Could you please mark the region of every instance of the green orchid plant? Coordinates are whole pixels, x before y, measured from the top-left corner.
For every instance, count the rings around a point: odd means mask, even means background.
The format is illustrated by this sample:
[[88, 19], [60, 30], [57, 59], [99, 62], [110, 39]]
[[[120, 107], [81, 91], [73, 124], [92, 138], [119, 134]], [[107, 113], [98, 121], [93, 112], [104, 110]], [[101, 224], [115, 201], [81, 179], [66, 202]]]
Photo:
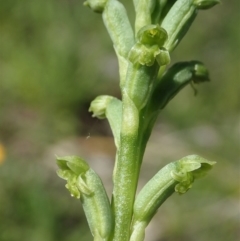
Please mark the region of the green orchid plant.
[[113, 191], [111, 201], [107, 195], [105, 189], [100, 178], [89, 166], [86, 161], [79, 157], [75, 156], [57, 157], [57, 163], [59, 167], [58, 175], [67, 181], [66, 187], [70, 192], [72, 196], [80, 199], [88, 221], [90, 229], [95, 241], [144, 241], [146, 227], [164, 201], [175, 192], [182, 194], [188, 191], [196, 179], [205, 175], [215, 163], [207, 160], [197, 155], [190, 155], [168, 164], [159, 171], [142, 189], [137, 196], [136, 191], [141, 166], [145, 149], [152, 130], [159, 113], [178, 92], [185, 86], [189, 84], [193, 85], [210, 80], [208, 71], [204, 64], [195, 60], [176, 63], [171, 66], [170, 53], [175, 49], [190, 27], [199, 10], [209, 9], [220, 2], [216, 0], [133, 0], [135, 11], [135, 24], [134, 31], [131, 25], [124, 5], [119, 0], [87, 0], [84, 4], [96, 12], [102, 14], [103, 21], [112, 41], [118, 60], [119, 65], [120, 87], [122, 96], [122, 100], [106, 95], [99, 96], [92, 101], [89, 110], [93, 113], [93, 117], [101, 119], [107, 119], [112, 130], [116, 147], [116, 157], [113, 175]]

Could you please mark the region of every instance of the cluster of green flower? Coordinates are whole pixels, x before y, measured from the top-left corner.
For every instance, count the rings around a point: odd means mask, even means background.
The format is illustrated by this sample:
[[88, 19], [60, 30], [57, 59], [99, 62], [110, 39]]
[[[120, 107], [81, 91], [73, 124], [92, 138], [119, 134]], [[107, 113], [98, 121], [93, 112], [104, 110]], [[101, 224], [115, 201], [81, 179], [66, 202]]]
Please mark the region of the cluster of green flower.
[[199, 10], [208, 9], [219, 3], [219, 0], [177, 0], [173, 1], [161, 0], [134, 0], [134, 4], [136, 15], [134, 32], [132, 28], [127, 13], [123, 4], [116, 0], [87, 0], [84, 4], [102, 15], [104, 23], [112, 40], [119, 64], [120, 84], [122, 95], [122, 100], [107, 95], [99, 96], [92, 101], [89, 111], [93, 112], [93, 116], [100, 119], [107, 118], [112, 130], [117, 150], [115, 169], [113, 175], [114, 189], [111, 205], [99, 176], [81, 158], [75, 157], [58, 158], [57, 162], [60, 169], [59, 176], [67, 180], [67, 187], [72, 195], [81, 199], [94, 240], [135, 241], [144, 241], [145, 229], [162, 203], [175, 191], [182, 194], [190, 189], [194, 180], [207, 172], [214, 163], [196, 155], [188, 156], [177, 161], [170, 163], [159, 171], [143, 188], [135, 199], [135, 195], [141, 164], [146, 145], [158, 114], [175, 95], [186, 85], [209, 81], [208, 71], [204, 64], [198, 61], [189, 61], [177, 63], [167, 69], [171, 61], [170, 54], [179, 43], [189, 29]]

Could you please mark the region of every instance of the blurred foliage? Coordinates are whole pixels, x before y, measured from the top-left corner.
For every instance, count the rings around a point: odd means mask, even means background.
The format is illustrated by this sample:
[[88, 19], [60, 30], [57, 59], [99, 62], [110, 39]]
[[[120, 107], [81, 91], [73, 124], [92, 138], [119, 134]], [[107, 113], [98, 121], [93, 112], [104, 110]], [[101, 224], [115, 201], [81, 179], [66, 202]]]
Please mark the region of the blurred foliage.
[[[54, 172], [48, 170], [39, 160], [49, 145], [72, 135], [85, 135], [92, 126], [96, 134], [101, 133], [110, 134], [108, 129], [91, 118], [87, 111], [90, 102], [96, 95], [105, 94], [119, 95], [117, 63], [111, 43], [102, 23], [101, 16], [82, 6], [82, 1], [74, 0], [9, 0], [0, 2], [0, 139], [1, 145], [0, 172], [0, 241], [9, 241], [25, 240], [32, 241], [59, 241], [91, 240], [84, 216], [77, 200], [73, 200], [64, 192], [62, 183], [57, 178]], [[209, 202], [215, 202], [220, 198], [231, 204], [230, 200], [238, 200], [239, 178], [240, 95], [239, 74], [240, 59], [239, 54], [240, 33], [238, 29], [239, 15], [239, 1], [228, 2], [223, 0], [222, 4], [208, 11], [202, 11], [186, 36], [172, 56], [173, 62], [196, 59], [202, 61], [209, 67], [212, 82], [198, 86], [198, 94], [196, 99], [190, 86], [183, 90], [166, 108], [159, 119], [159, 123], [167, 123], [177, 130], [182, 130], [182, 139], [191, 143], [194, 148], [208, 157], [218, 161], [218, 165], [209, 180], [216, 175], [213, 183], [209, 190], [203, 187], [202, 196], [211, 195]], [[197, 202], [200, 185], [176, 207], [173, 202], [181, 202], [176, 198], [169, 202], [168, 214], [163, 208], [163, 214], [175, 217], [166, 221], [164, 237], [166, 241], [186, 240], [208, 241], [237, 240], [237, 219], [222, 217], [223, 222], [214, 226], [208, 223], [207, 215], [200, 217], [195, 215], [195, 210], [190, 210], [181, 217], [185, 222], [179, 222], [179, 218], [182, 214], [179, 206], [183, 207], [188, 198]], [[200, 225], [204, 224], [200, 237], [194, 237], [195, 225], [188, 218], [193, 216]], [[216, 132], [217, 144], [213, 145], [208, 136], [211, 131]], [[122, 1], [129, 7], [130, 18], [133, 19], [132, 2], [126, 0]], [[195, 126], [203, 126], [208, 128], [196, 130]], [[182, 231], [187, 222], [189, 229]], [[195, 207], [204, 211], [204, 207]]]

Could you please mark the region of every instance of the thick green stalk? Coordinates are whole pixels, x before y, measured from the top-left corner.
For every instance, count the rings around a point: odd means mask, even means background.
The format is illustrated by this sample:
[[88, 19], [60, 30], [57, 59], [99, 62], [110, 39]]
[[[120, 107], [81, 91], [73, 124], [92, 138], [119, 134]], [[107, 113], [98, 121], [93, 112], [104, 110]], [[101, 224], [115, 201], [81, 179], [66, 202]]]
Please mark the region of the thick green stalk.
[[[120, 143], [117, 155], [114, 177], [113, 204], [112, 202], [113, 211], [115, 216], [114, 241], [129, 241], [130, 235], [130, 230], [132, 219], [133, 207], [137, 186], [139, 174], [146, 143], [146, 137], [145, 129], [143, 128], [145, 121], [143, 106], [148, 103], [150, 95], [147, 94], [144, 98], [139, 98], [139, 92], [143, 94], [144, 91], [139, 91], [143, 89], [150, 94], [152, 91], [152, 83], [156, 77], [158, 69], [158, 65], [156, 63], [154, 66], [146, 67], [144, 70], [142, 66], [136, 69], [129, 66], [129, 71], [126, 80], [125, 88], [122, 89], [122, 123], [120, 137]], [[142, 78], [146, 81], [142, 81], [138, 74], [139, 70], [142, 74]]]
[[142, 133], [136, 133], [136, 137], [129, 135], [121, 135], [121, 146], [119, 150], [116, 171], [114, 177], [114, 181], [113, 202], [112, 204], [114, 212], [115, 218], [115, 224], [113, 241], [129, 241], [130, 237], [130, 229], [132, 221], [133, 208], [139, 175], [143, 156], [146, 145], [146, 141]]
[[139, 174], [141, 160], [140, 159], [140, 149], [138, 143], [139, 117], [139, 113], [137, 109], [132, 101], [125, 92], [123, 96], [123, 113], [122, 128], [120, 138], [120, 142], [121, 144], [118, 153], [114, 177], [113, 203], [112, 203], [115, 216], [114, 241], [128, 241], [130, 236], [130, 228], [132, 219], [133, 207], [137, 185]]

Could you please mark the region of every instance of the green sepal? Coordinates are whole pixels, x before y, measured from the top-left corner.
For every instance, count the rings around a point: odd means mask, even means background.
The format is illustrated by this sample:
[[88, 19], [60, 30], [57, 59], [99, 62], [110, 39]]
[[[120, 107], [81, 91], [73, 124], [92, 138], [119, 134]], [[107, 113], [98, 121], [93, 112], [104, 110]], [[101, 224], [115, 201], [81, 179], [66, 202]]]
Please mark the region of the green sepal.
[[159, 48], [163, 46], [166, 41], [168, 37], [168, 35], [165, 29], [162, 28], [158, 25], [146, 25], [140, 29], [137, 35], [137, 40], [143, 44], [152, 46], [153, 45], [158, 45]]

